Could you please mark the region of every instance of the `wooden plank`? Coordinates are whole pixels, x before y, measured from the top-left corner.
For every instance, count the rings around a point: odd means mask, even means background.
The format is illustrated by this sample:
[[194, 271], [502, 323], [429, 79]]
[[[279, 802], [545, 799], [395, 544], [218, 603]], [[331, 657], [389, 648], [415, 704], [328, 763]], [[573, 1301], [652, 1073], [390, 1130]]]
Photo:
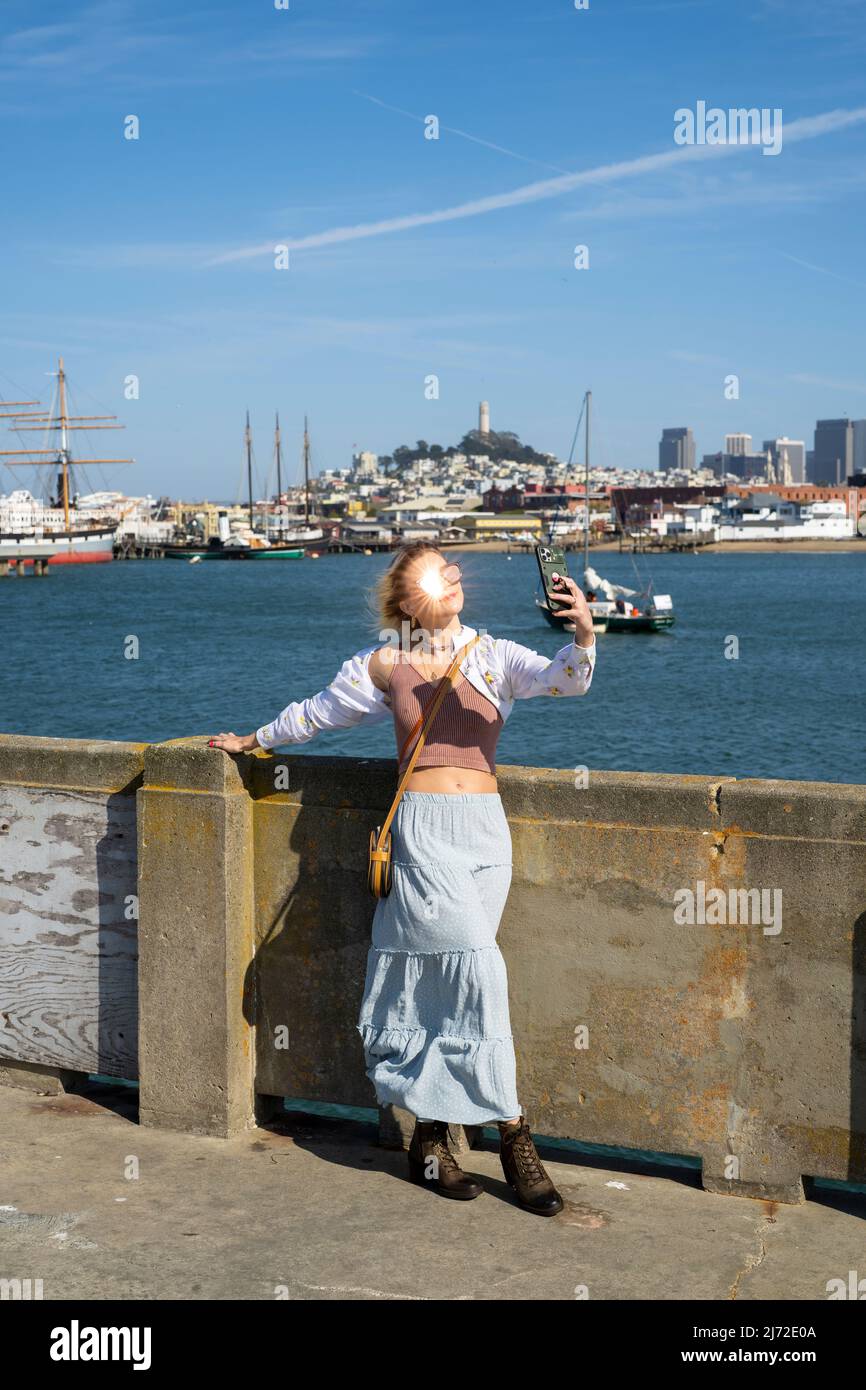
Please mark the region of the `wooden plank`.
[[0, 1057], [133, 1079], [137, 1077], [137, 874], [135, 798], [125, 794], [0, 785]]

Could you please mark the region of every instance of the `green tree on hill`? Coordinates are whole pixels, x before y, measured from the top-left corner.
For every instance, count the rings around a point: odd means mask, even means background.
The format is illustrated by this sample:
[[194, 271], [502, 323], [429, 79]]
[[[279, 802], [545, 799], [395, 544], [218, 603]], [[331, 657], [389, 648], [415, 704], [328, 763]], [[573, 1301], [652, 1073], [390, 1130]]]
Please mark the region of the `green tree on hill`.
[[460, 453], [468, 455], [487, 455], [493, 461], [513, 460], [522, 463], [535, 463], [544, 466], [550, 463], [550, 456], [538, 453], [530, 446], [522, 443], [518, 435], [509, 431], [491, 431], [485, 436], [477, 430], [471, 430], [465, 434], [457, 445], [451, 445], [444, 449], [438, 444], [429, 444], [424, 440], [418, 440], [414, 450], [403, 444], [394, 449], [392, 456], [384, 456], [398, 474], [420, 459], [428, 457], [438, 461]]

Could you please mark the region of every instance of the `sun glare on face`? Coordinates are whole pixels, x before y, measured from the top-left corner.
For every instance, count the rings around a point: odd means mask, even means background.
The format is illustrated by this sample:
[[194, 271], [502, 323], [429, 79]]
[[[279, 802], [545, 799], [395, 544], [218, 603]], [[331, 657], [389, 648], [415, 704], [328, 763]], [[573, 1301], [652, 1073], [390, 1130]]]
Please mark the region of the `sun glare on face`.
[[454, 563], [445, 564], [441, 555], [419, 558], [405, 575], [402, 609], [412, 616], [416, 624], [428, 630], [434, 630], [458, 614], [463, 606], [462, 567]]
[[434, 562], [429, 562], [421, 571], [418, 581], [419, 588], [432, 599], [442, 599], [448, 590], [460, 581], [462, 573], [459, 565], [451, 564], [441, 567]]
[[432, 598], [441, 598], [445, 590], [445, 586], [440, 568], [431, 563], [425, 567], [419, 578], [419, 586], [423, 592]]

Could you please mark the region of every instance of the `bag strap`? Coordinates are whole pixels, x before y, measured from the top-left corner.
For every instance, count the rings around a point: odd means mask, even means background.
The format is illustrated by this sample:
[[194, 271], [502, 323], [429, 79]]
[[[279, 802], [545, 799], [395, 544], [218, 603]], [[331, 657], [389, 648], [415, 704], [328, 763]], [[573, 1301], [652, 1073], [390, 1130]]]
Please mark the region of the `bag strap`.
[[453, 678], [464, 658], [479, 639], [481, 634], [477, 634], [458, 650], [448, 670], [440, 683], [405, 771], [399, 783], [394, 800], [379, 833], [376, 848], [382, 849], [406, 783], [411, 775], [427, 734], [440, 705], [452, 683]]
[[[406, 750], [421, 727], [426, 717], [427, 713], [432, 708], [432, 699], [430, 705], [418, 717], [413, 727], [408, 734], [400, 751], [398, 758], [398, 766], [402, 761]], [[480, 633], [460, 650], [464, 653], [480, 638]], [[450, 675], [450, 668], [449, 671], [443, 679]]]
[[[398, 757], [398, 767], [402, 762], [406, 750], [411, 744], [413, 739], [418, 733], [425, 721], [432, 707], [433, 700], [441, 685], [441, 681], [437, 684], [434, 694], [425, 710], [422, 710], [405, 740]], [[444, 680], [448, 673], [441, 678]]]
[[[421, 727], [426, 716], [427, 711], [422, 711], [406, 738], [398, 756], [398, 766], [402, 762], [404, 754]], [[428, 705], [428, 710], [432, 706]]]
[[422, 740], [426, 737], [436, 711], [433, 707], [435, 702], [438, 709], [437, 698], [441, 690], [444, 696], [446, 683], [452, 680], [456, 670], [462, 663], [464, 657], [479, 638], [479, 634], [464, 645], [456, 654], [448, 670], [437, 685], [433, 698], [425, 711], [420, 714], [404, 743], [399, 755], [398, 766], [402, 762], [404, 754], [412, 739], [423, 724], [423, 732], [422, 737], [417, 746], [419, 752]]

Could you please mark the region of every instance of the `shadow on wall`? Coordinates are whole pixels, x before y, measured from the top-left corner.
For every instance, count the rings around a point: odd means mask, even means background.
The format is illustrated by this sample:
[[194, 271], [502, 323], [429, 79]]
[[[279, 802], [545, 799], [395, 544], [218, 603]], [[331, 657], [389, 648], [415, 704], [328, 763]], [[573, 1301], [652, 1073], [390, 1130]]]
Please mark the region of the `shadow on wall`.
[[[381, 821], [393, 794], [394, 763], [372, 759], [367, 765], [374, 777], [358, 777], [357, 797], [332, 796], [323, 763], [337, 763], [345, 777], [346, 759], [310, 759], [291, 764], [291, 801], [265, 797], [255, 803], [256, 953], [245, 978], [244, 1016], [256, 1029], [256, 1093], [367, 1107], [376, 1105], [375, 1090], [366, 1075], [363, 1047], [355, 1026], [360, 1012], [375, 903], [365, 886], [369, 831]], [[387, 797], [384, 808], [378, 804], [381, 794]]]
[[[707, 788], [686, 786], [691, 801], [671, 809], [669, 789], [677, 779], [598, 773], [594, 808], [583, 809], [572, 833], [583, 848], [579, 877], [567, 867], [572, 832], [555, 806], [561, 775], [553, 772], [549, 789], [522, 769], [512, 769], [502, 784], [515, 821], [517, 852], [536, 868], [519, 876], [505, 919], [521, 1095], [538, 1109], [539, 1131], [591, 1143], [633, 1143], [636, 1154], [660, 1139], [659, 1149], [701, 1155], [720, 1191], [726, 1154], [743, 1155], [750, 1194], [795, 1201], [796, 1175], [862, 1184], [866, 1175], [866, 923], [857, 864], [856, 794], [788, 785], [785, 807], [774, 784], [727, 788], [727, 799], [750, 813], [746, 829], [703, 809]], [[394, 762], [289, 758], [290, 791], [277, 797], [263, 783], [255, 805], [256, 957], [245, 980], [245, 1017], [256, 1026], [256, 1091], [262, 1095], [362, 1107], [376, 1104], [357, 1029], [375, 903], [365, 886], [368, 833], [382, 819], [393, 789]], [[789, 930], [777, 939], [746, 926], [700, 927], [690, 946], [695, 961], [686, 969], [667, 900], [616, 914], [584, 883], [622, 874], [656, 891], [684, 872], [702, 872], [708, 837], [703, 815], [716, 834], [727, 837], [728, 885], [740, 886], [743, 873], [784, 885], [792, 905]], [[528, 1040], [544, 1036], [545, 1004], [568, 962], [591, 980], [586, 1016], [590, 1037], [610, 1037], [614, 1055], [584, 1054], [579, 1086], [589, 1104], [573, 1104], [569, 1077], [552, 1051]], [[646, 847], [683, 816], [673, 871], [666, 857], [655, 876]], [[656, 1043], [658, 1056], [641, 1060], [644, 1034], [655, 1034], [660, 1000], [668, 1006], [673, 1029]], [[679, 975], [693, 1014], [706, 1020], [703, 1029], [676, 1031], [684, 1008], [670, 1005]], [[619, 1077], [655, 1065], [642, 1097], [617, 1089]], [[697, 1093], [706, 1094], [714, 1128], [689, 1123]], [[632, 940], [651, 952], [654, 973], [622, 955]], [[539, 804], [551, 818], [545, 851], [539, 850]], [[556, 905], [564, 889], [575, 910], [565, 925]], [[826, 898], [834, 876], [841, 876], [838, 902]], [[788, 825], [789, 798], [800, 823]], [[547, 858], [555, 861], [556, 875], [545, 877]], [[769, 808], [780, 826], [762, 824]], [[742, 996], [730, 993], [732, 971]], [[616, 839], [618, 860], [605, 858]], [[636, 806], [634, 786], [645, 798]]]
[[142, 781], [140, 776], [118, 793], [108, 796], [105, 829], [96, 846], [97, 882], [99, 925], [98, 959], [99, 1024], [97, 1034], [97, 1063], [91, 1071], [131, 1080], [138, 1078], [138, 967], [137, 852], [135, 794]]

